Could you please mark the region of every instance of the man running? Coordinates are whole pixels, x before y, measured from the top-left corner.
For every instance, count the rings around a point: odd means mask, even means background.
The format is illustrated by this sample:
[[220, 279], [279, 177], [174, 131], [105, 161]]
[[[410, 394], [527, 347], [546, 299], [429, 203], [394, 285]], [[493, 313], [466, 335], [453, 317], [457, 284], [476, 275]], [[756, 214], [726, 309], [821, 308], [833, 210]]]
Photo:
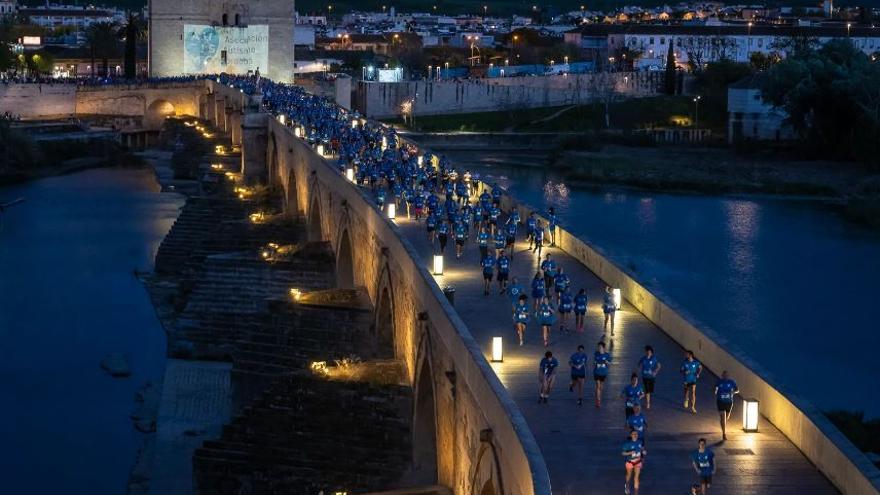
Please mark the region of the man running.
[[490, 291], [490, 286], [493, 276], [495, 269], [496, 262], [496, 258], [493, 256], [487, 254], [482, 258], [481, 265], [483, 269], [484, 289], [484, 295], [489, 295]]
[[[448, 240], [448, 236], [450, 227], [448, 223], [445, 219], [442, 219], [439, 224], [437, 228], [437, 234], [440, 251], [441, 254], [444, 254], [446, 245]], [[433, 215], [433, 213], [430, 214]]]
[[645, 445], [645, 434], [647, 426], [647, 422], [640, 405], [636, 404], [633, 408], [633, 414], [626, 419], [627, 426], [632, 431], [638, 432], [638, 439]]
[[534, 212], [531, 212], [528, 217], [526, 221], [526, 228], [528, 244], [529, 249], [531, 250], [533, 246], [536, 228], [537, 228], [537, 220], [535, 216]]
[[537, 314], [539, 305], [545, 296], [546, 292], [543, 278], [540, 273], [541, 272], [536, 272], [535, 276], [531, 283], [531, 295], [533, 299], [533, 310], [537, 316]]
[[527, 296], [524, 294], [519, 294], [517, 301], [514, 305], [513, 312], [514, 325], [519, 341], [519, 345], [522, 346], [524, 342], [524, 335], [529, 318], [530, 311], [527, 302]]
[[569, 290], [566, 287], [558, 299], [558, 307], [557, 307], [560, 317], [560, 332], [568, 332], [568, 319], [574, 305], [572, 296]]
[[722, 439], [727, 441], [726, 431], [727, 421], [728, 423], [733, 408], [734, 396], [739, 393], [738, 387], [735, 381], [729, 378], [728, 371], [724, 370], [719, 380], [716, 384], [715, 391], [717, 408], [719, 413], [720, 424], [722, 432]]
[[681, 366], [680, 370], [683, 376], [684, 382], [684, 409], [689, 409], [693, 414], [697, 413], [695, 406], [696, 402], [696, 387], [697, 381], [702, 372], [703, 368], [700, 362], [696, 360], [693, 351], [686, 349], [685, 354], [686, 357]]
[[477, 243], [479, 248], [481, 260], [487, 256], [488, 250], [488, 244], [490, 235], [486, 228], [483, 226], [477, 236]]
[[575, 386], [578, 391], [577, 405], [581, 406], [583, 399], [584, 384], [586, 376], [586, 365], [588, 357], [584, 351], [584, 345], [578, 345], [576, 353], [572, 354], [569, 360], [569, 364], [571, 368], [571, 380], [569, 390], [574, 391]]
[[498, 255], [496, 260], [497, 272], [498, 270], [497, 277], [499, 292], [502, 295], [506, 292], [510, 268], [510, 260], [503, 249], [498, 251]]
[[559, 364], [557, 359], [553, 357], [552, 351], [545, 351], [545, 357], [540, 361], [539, 368], [539, 377], [541, 388], [540, 394], [538, 402], [547, 404], [549, 395], [554, 383], [556, 375], [556, 369]]
[[596, 397], [595, 403], [597, 408], [601, 407], [601, 400], [604, 383], [608, 375], [609, 367], [612, 361], [611, 355], [606, 352], [606, 347], [604, 342], [599, 342], [597, 345], [597, 349], [594, 354], [594, 363], [593, 376], [596, 386], [595, 393]]
[[506, 222], [505, 227], [506, 232], [505, 243], [505, 247], [511, 250], [512, 255], [515, 244], [517, 231], [517, 223], [511, 215]]
[[542, 253], [544, 236], [544, 228], [542, 222], [538, 220], [535, 228], [534, 235], [534, 240], [535, 244], [533, 249], [533, 253], [537, 253], [537, 257], [540, 259]]
[[461, 258], [463, 253], [464, 247], [467, 237], [467, 232], [463, 225], [460, 223], [455, 226], [455, 235], [456, 257], [457, 259]]
[[575, 323], [577, 331], [581, 334], [584, 330], [584, 321], [587, 310], [587, 298], [585, 289], [581, 288], [578, 293], [574, 298], [574, 305]]
[[549, 292], [553, 287], [557, 266], [555, 259], [554, 260], [549, 252], [541, 263], [540, 267], [542, 271], [546, 290]]
[[645, 349], [645, 355], [640, 358], [638, 364], [641, 371], [642, 382], [645, 389], [646, 409], [651, 409], [651, 397], [654, 391], [656, 377], [662, 367], [656, 357], [652, 346], [646, 344]]
[[701, 491], [701, 495], [706, 495], [711, 486], [712, 478], [715, 472], [714, 452], [707, 448], [705, 438], [698, 439], [698, 449], [692, 453], [691, 458], [693, 467], [699, 477]]
[[511, 305], [512, 310], [516, 306], [518, 301], [519, 301], [520, 295], [526, 295], [525, 289], [519, 282], [517, 277], [513, 277], [511, 280], [511, 284], [508, 288], [508, 295]]
[[622, 453], [625, 459], [626, 476], [625, 479], [625, 494], [629, 495], [631, 493], [629, 488], [630, 480], [632, 480], [634, 493], [638, 495], [640, 473], [646, 453], [643, 443], [639, 440], [637, 431], [632, 430], [629, 435], [629, 439], [623, 444]]
[[551, 328], [554, 323], [556, 318], [554, 313], [554, 309], [550, 302], [548, 297], [544, 296], [538, 309], [538, 317], [542, 330], [544, 346], [549, 347], [550, 343], [549, 339]]
[[604, 322], [603, 331], [607, 332], [610, 321], [611, 335], [614, 335], [615, 323], [616, 306], [613, 295], [612, 289], [609, 285], [604, 292], [602, 308], [604, 315]]
[[630, 382], [623, 390], [621, 394], [625, 401], [625, 419], [628, 420], [634, 413], [635, 406], [640, 406], [641, 399], [645, 396], [644, 391], [639, 382], [639, 378], [637, 373], [632, 373], [631, 375]]
[[558, 305], [562, 293], [568, 289], [570, 285], [570, 279], [567, 274], [563, 273], [563, 268], [559, 265], [553, 278], [553, 285], [555, 289], [557, 306]]

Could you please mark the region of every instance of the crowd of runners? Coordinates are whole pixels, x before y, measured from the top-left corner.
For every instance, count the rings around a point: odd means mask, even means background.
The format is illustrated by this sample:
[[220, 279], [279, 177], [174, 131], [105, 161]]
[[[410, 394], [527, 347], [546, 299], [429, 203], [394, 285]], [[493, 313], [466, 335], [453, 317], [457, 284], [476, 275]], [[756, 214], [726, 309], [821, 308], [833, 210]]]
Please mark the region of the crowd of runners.
[[[518, 345], [525, 345], [528, 325], [538, 326], [545, 351], [538, 365], [539, 389], [538, 402], [548, 404], [561, 363], [550, 349], [555, 334], [584, 334], [588, 295], [585, 288], [577, 287], [547, 248], [557, 244], [557, 215], [552, 207], [541, 218], [532, 213], [523, 218], [517, 206], [506, 206], [501, 188], [484, 184], [471, 172], [456, 170], [446, 157], [425, 153], [399, 139], [392, 128], [366, 120], [300, 88], [276, 83], [264, 79], [221, 76], [217, 81], [239, 88], [248, 94], [261, 93], [263, 106], [276, 115], [284, 115], [287, 125], [300, 126], [308, 143], [324, 145], [335, 157], [340, 173], [350, 170], [355, 183], [373, 192], [377, 208], [384, 211], [392, 202], [400, 213], [424, 225], [425, 235], [436, 253], [461, 258], [467, 250], [477, 248], [484, 297], [495, 292], [506, 297]], [[629, 383], [618, 396], [624, 409], [626, 434], [620, 452], [624, 458], [626, 477], [625, 492], [639, 491], [640, 475], [647, 458], [648, 417], [657, 378], [663, 368], [651, 345], [644, 346], [644, 355], [635, 364]], [[576, 393], [576, 405], [583, 406], [588, 370], [592, 369], [595, 408], [603, 407], [604, 387], [611, 366], [617, 365], [602, 336], [591, 357], [580, 344], [566, 362], [570, 368], [569, 390]], [[715, 471], [714, 454], [702, 437], [689, 459], [699, 482], [690, 487], [690, 494], [707, 494]], [[689, 349], [677, 370], [681, 373], [684, 409], [696, 414], [696, 388], [704, 368]], [[723, 441], [727, 438], [726, 427], [738, 389], [725, 370], [714, 387]], [[614, 335], [618, 303], [610, 286], [601, 295], [601, 309], [604, 316], [603, 333]], [[521, 281], [510, 273], [515, 256], [528, 257], [527, 264], [539, 267], [530, 281]]]

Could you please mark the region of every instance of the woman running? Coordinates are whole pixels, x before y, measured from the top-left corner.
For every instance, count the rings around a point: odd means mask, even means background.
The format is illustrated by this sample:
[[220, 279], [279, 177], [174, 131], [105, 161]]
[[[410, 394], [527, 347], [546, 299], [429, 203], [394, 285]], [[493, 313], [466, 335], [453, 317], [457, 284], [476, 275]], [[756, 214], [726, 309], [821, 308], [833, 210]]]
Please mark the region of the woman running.
[[533, 299], [533, 310], [537, 316], [537, 314], [540, 303], [544, 297], [546, 292], [545, 289], [544, 280], [540, 273], [541, 272], [536, 272], [535, 276], [532, 281], [531, 286], [531, 295]]
[[626, 460], [625, 465], [626, 470], [625, 485], [625, 494], [631, 494], [629, 486], [631, 479], [633, 485], [634, 493], [638, 495], [640, 479], [640, 472], [643, 466], [644, 458], [647, 453], [642, 442], [639, 440], [637, 431], [633, 430], [629, 432], [629, 439], [623, 444], [622, 453]]
[[553, 306], [551, 304], [548, 297], [544, 296], [538, 310], [538, 316], [542, 331], [544, 346], [549, 348], [549, 342], [550, 330], [556, 319]]
[[507, 293], [511, 304], [512, 312], [514, 311], [517, 304], [521, 295], [526, 295], [525, 289], [519, 282], [517, 277], [512, 277], [510, 286], [508, 287], [508, 291]]
[[578, 393], [577, 405], [581, 406], [583, 399], [584, 384], [586, 376], [586, 365], [588, 358], [584, 350], [584, 345], [578, 345], [576, 353], [572, 354], [569, 360], [569, 364], [571, 368], [571, 380], [569, 390], [573, 392], [575, 387], [577, 387]]
[[702, 495], [706, 495], [711, 486], [712, 478], [715, 472], [714, 452], [707, 448], [705, 438], [698, 439], [698, 449], [692, 453], [691, 457], [692, 461], [692, 465], [699, 477], [701, 492]]
[[597, 408], [601, 407], [601, 400], [604, 383], [608, 375], [608, 369], [612, 361], [611, 355], [606, 352], [606, 347], [604, 342], [599, 342], [597, 345], [597, 349], [594, 354], [594, 366], [593, 375], [596, 386], [595, 392], [596, 398], [596, 406]]
[[446, 246], [448, 239], [449, 230], [449, 226], [448, 222], [444, 219], [442, 219], [439, 224], [437, 228], [437, 236], [441, 255], [444, 254]]
[[698, 413], [695, 408], [696, 400], [696, 387], [697, 381], [701, 374], [703, 369], [701, 363], [696, 359], [692, 350], [685, 350], [685, 359], [682, 364], [680, 370], [683, 376], [684, 382], [684, 408], [689, 409], [694, 414]]
[[524, 343], [524, 336], [530, 313], [527, 302], [527, 296], [524, 294], [520, 294], [517, 301], [514, 306], [513, 313], [514, 325], [518, 338], [519, 344], [521, 347]]
[[605, 316], [603, 330], [607, 332], [610, 321], [611, 335], [614, 335], [615, 322], [616, 306], [613, 295], [612, 287], [607, 286], [603, 298], [603, 303], [602, 308]]
[[726, 431], [726, 427], [732, 411], [734, 396], [739, 393], [738, 387], [735, 381], [729, 377], [728, 371], [724, 370], [720, 378], [715, 387], [716, 403], [719, 414], [720, 424], [722, 432], [722, 439], [727, 441]]
[[552, 352], [546, 350], [545, 357], [540, 361], [539, 370], [539, 377], [541, 388], [538, 402], [547, 404], [549, 395], [555, 381], [556, 373], [556, 369], [559, 364], [557, 359], [553, 357]]
[[584, 321], [587, 310], [587, 298], [585, 289], [581, 288], [578, 293], [574, 298], [574, 305], [575, 323], [577, 331], [581, 334], [584, 330]]
[[651, 397], [654, 391], [656, 377], [662, 367], [656, 357], [652, 346], [646, 344], [645, 349], [645, 355], [640, 358], [638, 365], [641, 371], [642, 382], [645, 390], [646, 405], [646, 409], [651, 409]]
[[567, 322], [574, 305], [573, 298], [569, 290], [566, 288], [559, 297], [558, 309], [560, 316], [560, 332], [568, 332]]
[[637, 373], [631, 373], [630, 382], [622, 391], [621, 395], [625, 400], [625, 419], [629, 419], [634, 413], [634, 408], [640, 405], [641, 400], [645, 394], [639, 382], [639, 377]]

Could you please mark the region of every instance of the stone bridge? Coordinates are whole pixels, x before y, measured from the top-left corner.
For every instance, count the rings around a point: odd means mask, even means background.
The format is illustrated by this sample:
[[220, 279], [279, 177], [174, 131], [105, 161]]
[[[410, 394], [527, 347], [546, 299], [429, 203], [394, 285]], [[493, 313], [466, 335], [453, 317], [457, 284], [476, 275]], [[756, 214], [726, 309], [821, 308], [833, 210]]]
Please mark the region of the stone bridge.
[[[380, 348], [394, 349], [394, 356], [404, 362], [413, 391], [413, 467], [425, 484], [435, 483], [452, 488], [456, 494], [550, 494], [549, 477], [541, 453], [518, 409], [484, 357], [483, 352], [416, 255], [412, 246], [399, 234], [397, 226], [374, 209], [370, 199], [311, 150], [302, 140], [294, 137], [292, 130], [263, 113], [241, 113], [248, 100], [237, 91], [209, 82], [210, 92], [200, 100], [200, 115], [233, 134], [233, 142], [242, 146], [243, 173], [247, 181], [280, 186], [284, 191], [286, 209], [306, 216], [309, 241], [328, 240], [336, 252], [337, 284], [340, 288], [364, 287], [375, 308], [375, 336]], [[241, 136], [235, 135], [240, 125]]]

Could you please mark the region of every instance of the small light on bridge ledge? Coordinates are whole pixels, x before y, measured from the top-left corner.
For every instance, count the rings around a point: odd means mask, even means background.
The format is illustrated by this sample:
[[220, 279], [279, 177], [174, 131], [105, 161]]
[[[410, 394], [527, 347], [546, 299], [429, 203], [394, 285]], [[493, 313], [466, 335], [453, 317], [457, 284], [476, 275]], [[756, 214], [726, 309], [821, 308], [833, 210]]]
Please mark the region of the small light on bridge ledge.
[[213, 163], [212, 162], [211, 167], [213, 170], [219, 170], [223, 169], [223, 165], [219, 163]]
[[286, 121], [286, 118], [284, 114], [279, 114], [278, 117], [278, 122], [283, 125], [285, 125]]
[[353, 183], [355, 182], [354, 173], [354, 169], [350, 167], [347, 167], [345, 171], [345, 175], [348, 181], [352, 182]]
[[501, 336], [497, 336], [492, 338], [492, 347], [491, 362], [503, 362], [503, 341]]
[[424, 159], [423, 155], [419, 155], [417, 158], [417, 164], [420, 168], [423, 165]]
[[291, 288], [289, 292], [294, 301], [298, 301], [301, 300], [303, 294], [301, 290], [295, 288]]
[[614, 302], [616, 311], [621, 309], [622, 301], [622, 296], [621, 289], [617, 288], [613, 288], [612, 291], [613, 302]]
[[352, 129], [356, 129], [358, 125], [358, 121], [357, 119], [353, 119], [351, 125], [352, 123]]
[[324, 155], [324, 145], [322, 144], [318, 144], [317, 147], [317, 153], [321, 156], [323, 157]]
[[262, 212], [258, 212], [250, 215], [249, 217], [252, 223], [258, 224], [263, 222], [265, 219], [265, 214]]
[[387, 209], [387, 214], [389, 219], [394, 220], [396, 217], [396, 206], [394, 202], [388, 204]]
[[384, 151], [387, 149], [388, 145], [386, 136], [384, 136], [382, 137], [381, 146], [381, 150]]
[[759, 405], [759, 400], [752, 398], [747, 399], [743, 399], [743, 430], [746, 432], [758, 432]]
[[433, 257], [433, 275], [443, 275], [444, 269], [444, 256], [436, 253]]

